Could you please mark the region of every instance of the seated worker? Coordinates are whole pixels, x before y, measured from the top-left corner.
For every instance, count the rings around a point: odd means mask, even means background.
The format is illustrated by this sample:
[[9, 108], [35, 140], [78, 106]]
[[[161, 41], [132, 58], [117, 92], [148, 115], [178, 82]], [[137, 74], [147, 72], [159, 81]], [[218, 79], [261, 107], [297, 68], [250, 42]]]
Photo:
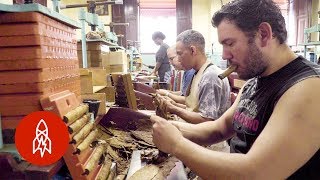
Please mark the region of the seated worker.
[[[319, 109], [320, 95], [320, 66], [295, 54], [286, 43], [287, 32], [284, 18], [279, 7], [271, 0], [235, 0], [223, 6], [212, 18], [212, 25], [217, 28], [219, 42], [223, 45], [223, 59], [229, 60], [230, 64], [238, 66], [236, 71], [241, 79], [249, 79], [241, 90], [235, 102], [219, 119], [198, 124], [191, 124], [165, 120], [157, 116], [152, 116], [151, 120], [155, 123], [153, 127], [153, 141], [160, 150], [175, 156], [194, 172], [203, 179], [263, 179], [316, 180], [320, 179], [320, 113]], [[199, 145], [212, 144], [233, 137], [230, 144], [231, 153], [226, 153], [211, 151]]]
[[[192, 80], [195, 70], [193, 69], [189, 69], [191, 70], [185, 70], [183, 74], [182, 81], [182, 90], [180, 91], [172, 91], [160, 89], [156, 92], [161, 95], [170, 97], [172, 99], [176, 102], [184, 101], [184, 97], [180, 97], [183, 96], [184, 96], [188, 87]], [[169, 60], [170, 64], [177, 70], [179, 71], [184, 70], [179, 61], [176, 52], [176, 45], [172, 45], [174, 46], [169, 47], [167, 51], [167, 53]]]
[[205, 53], [205, 40], [201, 33], [194, 30], [187, 30], [178, 35], [177, 39], [176, 48], [177, 56], [183, 68], [187, 70], [193, 69], [196, 71], [191, 83], [186, 93], [186, 97], [183, 97], [183, 102], [178, 102], [184, 104], [186, 108], [172, 104], [170, 100], [165, 101], [166, 105], [167, 111], [178, 116], [189, 123], [198, 123], [218, 119], [230, 106], [230, 88], [228, 79], [221, 80], [218, 77], [222, 70], [207, 60]]

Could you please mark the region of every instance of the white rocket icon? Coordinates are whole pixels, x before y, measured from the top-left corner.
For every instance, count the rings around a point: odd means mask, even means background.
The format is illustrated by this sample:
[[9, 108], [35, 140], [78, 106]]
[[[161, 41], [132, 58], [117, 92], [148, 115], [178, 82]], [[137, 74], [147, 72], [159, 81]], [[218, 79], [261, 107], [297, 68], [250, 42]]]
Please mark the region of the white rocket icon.
[[41, 119], [38, 124], [36, 128], [36, 133], [35, 137], [33, 141], [33, 154], [35, 154], [39, 149], [41, 157], [41, 159], [44, 155], [45, 151], [47, 151], [50, 155], [51, 153], [51, 141], [48, 135], [48, 128], [44, 120], [42, 119]]

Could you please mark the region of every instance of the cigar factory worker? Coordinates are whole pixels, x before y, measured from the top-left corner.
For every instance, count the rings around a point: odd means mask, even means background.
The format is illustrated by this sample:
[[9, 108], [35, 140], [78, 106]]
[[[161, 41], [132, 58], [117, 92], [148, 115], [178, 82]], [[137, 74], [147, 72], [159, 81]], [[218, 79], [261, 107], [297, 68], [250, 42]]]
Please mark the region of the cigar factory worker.
[[[186, 108], [174, 105], [170, 100], [165, 102], [167, 111], [178, 116], [189, 123], [200, 123], [206, 121], [218, 119], [230, 106], [230, 88], [228, 79], [220, 80], [217, 75], [223, 71], [207, 59], [205, 53], [205, 40], [202, 34], [194, 30], [187, 30], [178, 35], [176, 42], [176, 50], [177, 56], [182, 66], [186, 70], [194, 69], [196, 71], [184, 98], [183, 96], [184, 102], [178, 102], [186, 105], [185, 106]], [[173, 97], [170, 94], [169, 97]]]
[[[320, 95], [318, 91], [320, 87], [320, 66], [294, 54], [286, 43], [287, 33], [284, 19], [278, 6], [271, 0], [235, 0], [225, 5], [215, 13], [212, 19], [213, 26], [217, 28], [218, 38], [223, 47], [223, 59], [227, 59], [231, 65], [237, 65], [236, 71], [240, 78], [248, 80], [241, 90], [234, 104], [217, 120], [194, 125], [184, 123], [167, 121], [154, 115], [150, 118], [154, 122], [153, 129], [153, 141], [160, 150], [174, 155], [193, 171], [204, 179], [306, 179], [310, 180], [320, 179], [320, 113], [319, 109]], [[231, 153], [213, 152], [197, 144], [212, 144], [229, 138], [232, 137], [230, 148]]]
[[164, 40], [166, 37], [162, 32], [158, 31], [157, 31], [152, 34], [152, 39], [156, 45], [160, 46], [159, 50], [156, 53], [156, 65], [151, 74], [152, 75], [159, 76], [160, 83], [161, 82], [167, 82], [167, 84], [170, 80], [171, 73], [171, 69], [169, 61], [167, 54], [167, 50], [169, 46], [165, 43], [164, 44]]
[[169, 96], [174, 100], [179, 102], [180, 98], [183, 99], [180, 101], [184, 101], [184, 98], [180, 96], [184, 96], [186, 93], [188, 87], [191, 82], [192, 79], [195, 72], [196, 71], [194, 69], [186, 70], [185, 71], [178, 59], [176, 52], [176, 45], [173, 45], [167, 49], [167, 55], [169, 59], [170, 64], [174, 67], [175, 70], [182, 71], [184, 70], [182, 78], [182, 86], [181, 91], [172, 91], [161, 89], [157, 90], [157, 93], [164, 96]]

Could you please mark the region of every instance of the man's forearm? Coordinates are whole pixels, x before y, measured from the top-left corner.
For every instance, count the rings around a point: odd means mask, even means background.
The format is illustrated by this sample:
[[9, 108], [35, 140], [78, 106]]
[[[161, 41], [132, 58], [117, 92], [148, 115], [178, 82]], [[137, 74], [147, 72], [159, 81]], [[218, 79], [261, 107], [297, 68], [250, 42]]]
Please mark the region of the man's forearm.
[[182, 92], [180, 91], [169, 91], [170, 93], [176, 95], [181, 96]]
[[196, 124], [204, 122], [210, 120], [203, 117], [198, 113], [196, 112], [192, 112], [185, 109], [179, 107], [175, 107], [173, 111], [173, 113], [177, 115], [181, 118], [190, 123]]
[[183, 109], [186, 109], [186, 105], [184, 104], [179, 103], [175, 102], [173, 102], [173, 106], [174, 105]]
[[168, 96], [170, 98], [176, 102], [181, 104], [185, 104], [185, 97], [180, 95], [176, 95], [172, 93], [169, 93]]
[[154, 73], [158, 72], [159, 69], [162, 63], [161, 62], [157, 62], [155, 68], [154, 69]]
[[176, 121], [169, 121], [180, 130], [184, 137], [199, 145], [209, 145], [220, 142], [229, 138], [230, 138], [230, 136], [226, 136], [226, 138], [219, 130], [219, 126], [216, 122], [212, 121], [209, 121], [198, 124], [194, 124]]
[[213, 151], [197, 145], [194, 143], [186, 139], [182, 139], [176, 146], [174, 152], [170, 152], [184, 163], [188, 167], [199, 176], [204, 179], [256, 179], [255, 176], [256, 176], [254, 164], [250, 162], [249, 158], [244, 154], [232, 153], [232, 154], [221, 152]]

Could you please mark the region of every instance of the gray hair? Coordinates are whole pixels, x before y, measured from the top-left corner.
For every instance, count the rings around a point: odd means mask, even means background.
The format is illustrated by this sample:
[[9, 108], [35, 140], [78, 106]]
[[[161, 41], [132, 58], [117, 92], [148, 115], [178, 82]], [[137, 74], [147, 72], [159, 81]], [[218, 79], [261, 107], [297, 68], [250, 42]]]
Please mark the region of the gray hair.
[[176, 41], [178, 42], [178, 41], [182, 42], [185, 46], [189, 46], [194, 45], [199, 50], [203, 53], [205, 53], [205, 40], [203, 36], [200, 32], [193, 30], [189, 29], [191, 30], [186, 30], [179, 34], [177, 37]]
[[176, 51], [176, 44], [175, 44], [171, 46], [167, 49], [167, 52], [170, 50]]

